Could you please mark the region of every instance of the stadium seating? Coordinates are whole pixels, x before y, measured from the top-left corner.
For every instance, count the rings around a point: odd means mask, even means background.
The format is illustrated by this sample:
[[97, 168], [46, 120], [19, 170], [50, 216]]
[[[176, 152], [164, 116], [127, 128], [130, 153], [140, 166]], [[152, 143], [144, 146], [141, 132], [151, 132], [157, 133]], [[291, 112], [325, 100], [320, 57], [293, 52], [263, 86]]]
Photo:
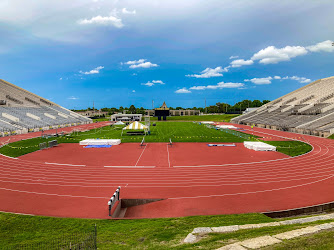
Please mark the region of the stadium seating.
[[231, 122], [241, 124], [254, 125], [259, 127], [300, 133], [326, 137], [333, 133], [334, 133], [334, 77], [330, 77], [315, 81], [301, 88], [262, 106], [256, 110], [232, 119]]
[[83, 124], [92, 123], [92, 120], [83, 116], [77, 114], [54, 103], [3, 80], [0, 80], [0, 136], [4, 136], [12, 134], [24, 133], [55, 128]]

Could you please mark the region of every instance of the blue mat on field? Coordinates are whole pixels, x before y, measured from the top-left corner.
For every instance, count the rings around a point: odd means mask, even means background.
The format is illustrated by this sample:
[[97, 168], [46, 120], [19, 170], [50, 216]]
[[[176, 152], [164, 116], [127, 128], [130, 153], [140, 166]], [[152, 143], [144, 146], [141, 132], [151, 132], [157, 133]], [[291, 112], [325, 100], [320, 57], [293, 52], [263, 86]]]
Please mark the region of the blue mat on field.
[[113, 146], [111, 145], [88, 145], [83, 148], [109, 148]]
[[233, 144], [206, 144], [210, 147], [217, 146], [230, 146], [234, 147], [237, 145]]

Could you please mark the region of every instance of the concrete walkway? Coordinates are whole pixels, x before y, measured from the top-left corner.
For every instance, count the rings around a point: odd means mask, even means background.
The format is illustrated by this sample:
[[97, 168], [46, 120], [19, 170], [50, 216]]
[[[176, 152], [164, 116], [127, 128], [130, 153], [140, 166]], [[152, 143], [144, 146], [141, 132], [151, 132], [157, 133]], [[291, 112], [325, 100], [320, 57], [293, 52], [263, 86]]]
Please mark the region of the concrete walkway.
[[[210, 233], [228, 233], [233, 232], [244, 229], [251, 229], [267, 227], [272, 227], [284, 225], [302, 224], [307, 223], [318, 221], [329, 220], [334, 219], [334, 212], [329, 214], [316, 216], [296, 219], [282, 221], [278, 222], [264, 223], [255, 224], [237, 225], [226, 226], [216, 227], [202, 227], [196, 228], [190, 233], [186, 237], [183, 242], [186, 243], [194, 243], [200, 240], [203, 235]], [[334, 224], [332, 223], [323, 224], [318, 226], [312, 227], [307, 228], [314, 228], [313, 230], [320, 229], [316, 231], [323, 230], [322, 227], [329, 227], [327, 229], [332, 228]], [[284, 238], [280, 237], [290, 237], [283, 234], [283, 236], [277, 234], [276, 240], [268, 239], [263, 241], [268, 242], [276, 242]], [[295, 233], [299, 234], [299, 230], [303, 229], [298, 229], [290, 232], [298, 231]], [[262, 237], [259, 237], [259, 242], [262, 241]], [[230, 248], [233, 249], [239, 249], [237, 248]], [[304, 233], [300, 234], [304, 236]], [[223, 248], [226, 249], [231, 249], [229, 248]], [[303, 232], [305, 231], [300, 231]], [[247, 247], [250, 248], [252, 247]], [[243, 248], [238, 248], [241, 249]]]
[[310, 234], [317, 233], [323, 230], [334, 228], [334, 222], [330, 222], [332, 223], [328, 223], [315, 226], [311, 226], [282, 233], [270, 236], [268, 235], [255, 238], [249, 239], [239, 242], [232, 244], [227, 245], [217, 249], [221, 250], [228, 250], [251, 249], [256, 249], [264, 247], [273, 245], [282, 242], [282, 240], [288, 240], [302, 236]]

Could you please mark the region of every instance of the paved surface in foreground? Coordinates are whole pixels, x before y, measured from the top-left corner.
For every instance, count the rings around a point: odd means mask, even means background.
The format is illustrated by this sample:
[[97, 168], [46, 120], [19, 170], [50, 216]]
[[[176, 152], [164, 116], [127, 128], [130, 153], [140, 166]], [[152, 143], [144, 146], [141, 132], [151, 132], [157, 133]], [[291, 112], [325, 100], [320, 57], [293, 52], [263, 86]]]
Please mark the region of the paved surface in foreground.
[[[193, 151], [185, 152], [185, 158], [180, 154], [172, 154], [180, 147], [186, 147], [184, 143], [175, 144], [172, 149], [166, 145], [153, 147], [149, 143], [147, 147], [138, 148], [139, 152], [127, 152], [128, 166], [138, 166], [132, 168], [118, 167], [105, 167], [98, 165], [75, 166], [54, 164], [62, 161], [62, 154], [55, 154], [55, 158], [60, 160], [49, 164], [22, 159], [13, 159], [0, 156], [0, 211], [53, 216], [91, 218], [107, 218], [107, 202], [117, 186], [122, 185], [121, 198], [164, 198], [165, 200], [127, 209], [126, 217], [130, 218], [157, 217], [169, 217], [231, 213], [262, 212], [295, 208], [314, 205], [334, 201], [333, 194], [328, 190], [334, 190], [333, 172], [334, 168], [333, 142], [332, 140], [303, 135], [301, 139], [310, 143], [314, 147], [313, 151], [305, 155], [293, 158], [283, 156], [277, 152], [278, 157], [260, 162], [255, 162], [250, 158], [249, 163], [245, 163], [242, 155], [234, 155], [232, 151], [227, 154], [236, 160], [239, 156], [241, 163], [237, 164], [228, 164], [223, 160], [219, 162], [220, 154], [213, 154], [208, 157], [196, 146]], [[302, 136], [295, 134], [265, 129], [255, 128], [251, 132], [259, 136], [294, 138]], [[187, 157], [195, 158], [198, 162], [191, 162]], [[141, 168], [140, 166], [156, 166], [153, 168]], [[222, 148], [216, 150], [232, 150], [229, 148]], [[246, 126], [236, 125], [247, 129]], [[202, 152], [205, 157], [200, 157]], [[97, 155], [96, 161], [101, 156]]]

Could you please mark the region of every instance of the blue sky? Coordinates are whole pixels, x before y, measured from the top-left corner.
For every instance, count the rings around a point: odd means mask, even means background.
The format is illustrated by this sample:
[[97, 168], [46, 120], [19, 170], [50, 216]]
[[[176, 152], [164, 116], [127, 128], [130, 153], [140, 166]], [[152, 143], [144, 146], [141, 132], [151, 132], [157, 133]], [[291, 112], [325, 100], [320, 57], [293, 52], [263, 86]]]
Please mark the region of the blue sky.
[[56, 0], [45, 1], [1, 0], [0, 8], [0, 78], [6, 80], [55, 102], [68, 108], [85, 108], [92, 105], [94, 101], [97, 108], [127, 106], [133, 104], [137, 107], [151, 108], [153, 99], [156, 107], [166, 101], [169, 106], [197, 107], [204, 106], [204, 99], [210, 105], [220, 102], [234, 103], [244, 99], [266, 99], [273, 100], [318, 79], [333, 76], [334, 47], [331, 42], [334, 38], [334, 2], [329, 0], [310, 1], [262, 0], [243, 1], [221, 0], [135, 0]]

